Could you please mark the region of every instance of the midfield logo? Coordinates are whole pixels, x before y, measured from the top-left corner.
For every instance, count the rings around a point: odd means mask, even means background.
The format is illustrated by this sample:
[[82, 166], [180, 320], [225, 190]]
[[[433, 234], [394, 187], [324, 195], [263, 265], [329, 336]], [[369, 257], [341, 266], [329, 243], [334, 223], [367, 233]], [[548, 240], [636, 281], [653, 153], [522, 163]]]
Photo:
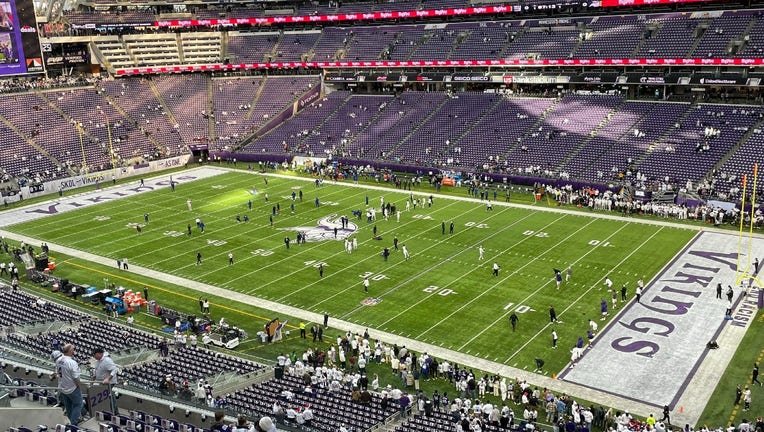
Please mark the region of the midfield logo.
[[366, 306], [374, 306], [378, 304], [382, 301], [380, 298], [368, 297], [361, 301], [361, 305]]
[[[328, 240], [343, 240], [354, 234], [358, 231], [358, 227], [355, 223], [348, 221], [345, 228], [342, 228], [341, 218], [336, 214], [332, 214], [318, 220], [316, 227], [306, 226], [302, 226], [283, 228], [280, 230], [295, 232], [302, 232], [305, 236], [307, 242], [312, 242]], [[337, 231], [336, 238], [334, 231], [336, 227]]]

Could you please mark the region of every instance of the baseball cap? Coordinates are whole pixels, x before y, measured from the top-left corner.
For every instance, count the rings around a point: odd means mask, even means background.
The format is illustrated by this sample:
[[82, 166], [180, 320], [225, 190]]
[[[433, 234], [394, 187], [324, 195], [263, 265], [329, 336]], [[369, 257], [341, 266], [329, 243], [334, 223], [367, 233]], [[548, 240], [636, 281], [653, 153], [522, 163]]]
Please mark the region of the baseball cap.
[[258, 423], [258, 426], [265, 431], [269, 431], [270, 430], [274, 427], [273, 422], [271, 418], [266, 416], [261, 418]]

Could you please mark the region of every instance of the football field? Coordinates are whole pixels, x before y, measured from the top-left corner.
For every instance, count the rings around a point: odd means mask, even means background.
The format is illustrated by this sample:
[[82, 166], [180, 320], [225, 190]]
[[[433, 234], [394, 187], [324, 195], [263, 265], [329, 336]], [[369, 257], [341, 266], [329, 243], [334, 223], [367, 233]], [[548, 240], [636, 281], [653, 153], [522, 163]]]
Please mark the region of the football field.
[[[696, 230], [590, 217], [585, 214], [565, 214], [493, 203], [492, 210], [477, 200], [439, 196], [428, 185], [408, 191], [326, 182], [320, 186], [301, 178], [267, 177], [251, 173], [218, 171], [209, 176], [177, 184], [173, 192], [168, 183], [156, 182], [117, 197], [105, 190], [102, 196], [40, 206], [42, 218], [9, 226], [7, 230], [113, 259], [167, 273], [321, 314], [522, 369], [534, 369], [534, 358], [544, 358], [549, 371], [562, 371], [570, 360], [570, 349], [586, 332], [590, 318], [601, 324], [601, 300], [605, 299], [612, 311], [612, 296], [603, 283], [608, 276], [613, 282], [617, 308], [624, 307], [620, 290], [625, 284], [628, 301], [633, 298], [637, 279], [650, 280], [695, 236]], [[383, 203], [397, 208], [386, 221], [381, 210]], [[520, 319], [513, 333], [508, 317], [513, 313]], [[357, 241], [357, 248], [346, 251], [345, 239]], [[554, 269], [562, 270], [563, 280], [558, 289]], [[557, 331], [559, 350], [552, 347], [552, 330]], [[555, 310], [559, 323], [550, 323], [550, 307]], [[367, 221], [367, 210], [376, 210], [376, 220]], [[305, 233], [306, 243], [297, 244], [297, 232]], [[76, 282], [100, 285], [100, 279]], [[404, 244], [411, 258], [403, 257]], [[364, 291], [364, 279], [369, 281], [368, 292]], [[386, 260], [382, 254], [386, 247], [390, 253]], [[573, 275], [565, 282], [567, 268]], [[205, 224], [203, 233], [196, 221]], [[500, 268], [494, 276], [494, 262]]]

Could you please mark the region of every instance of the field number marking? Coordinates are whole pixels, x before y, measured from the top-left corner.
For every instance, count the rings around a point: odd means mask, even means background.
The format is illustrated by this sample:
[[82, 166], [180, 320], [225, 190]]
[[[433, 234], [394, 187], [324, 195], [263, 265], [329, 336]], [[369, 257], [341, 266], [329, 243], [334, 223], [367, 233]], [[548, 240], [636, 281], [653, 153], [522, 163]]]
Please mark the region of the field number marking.
[[488, 225], [484, 223], [468, 222], [464, 225], [468, 227], [483, 228], [488, 228]]
[[451, 289], [445, 288], [442, 289], [438, 286], [431, 285], [423, 289], [424, 292], [430, 293], [434, 293], [441, 296], [446, 296], [452, 294], [459, 294]]
[[372, 272], [366, 272], [358, 276], [363, 279], [369, 278], [370, 280], [379, 281], [389, 278], [385, 275], [380, 273], [381, 274], [376, 274]]
[[544, 238], [549, 237], [548, 233], [540, 231], [538, 232], [531, 230], [527, 230], [522, 233], [522, 234], [528, 236], [532, 236]]
[[514, 306], [514, 311], [518, 313], [525, 313], [531, 311], [535, 311], [535, 310], [526, 305], [517, 305], [515, 308], [515, 304], [514, 302], [510, 302], [502, 309], [507, 310], [511, 310]]

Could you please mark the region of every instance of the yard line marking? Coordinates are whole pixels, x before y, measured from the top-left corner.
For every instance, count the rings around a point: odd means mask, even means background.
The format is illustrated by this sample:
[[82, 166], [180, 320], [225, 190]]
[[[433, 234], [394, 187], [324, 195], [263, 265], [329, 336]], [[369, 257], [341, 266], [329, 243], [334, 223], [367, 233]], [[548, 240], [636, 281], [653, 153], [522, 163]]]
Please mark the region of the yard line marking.
[[[412, 281], [440, 266], [451, 261], [454, 257], [471, 250], [475, 245], [471, 248], [466, 248], [461, 251], [456, 253], [450, 257], [441, 258], [438, 263], [432, 265], [424, 269], [407, 279], [397, 284], [393, 287], [382, 293], [378, 297], [383, 297], [394, 292], [410, 283]], [[487, 237], [484, 240], [501, 234], [534, 215], [536, 212], [529, 214]], [[392, 321], [403, 313], [413, 308], [413, 306], [429, 299], [437, 294], [433, 293], [391, 318], [379, 324], [384, 325]], [[341, 316], [342, 319], [345, 319], [357, 311], [363, 310], [364, 306], [359, 306]], [[439, 241], [441, 242], [433, 243], [425, 250], [439, 247], [444, 240]], [[501, 211], [494, 214], [496, 215], [503, 214]], [[491, 215], [487, 220], [495, 216]], [[477, 270], [474, 268], [470, 273]], [[467, 275], [465, 275], [457, 279], [458, 280]], [[443, 287], [449, 286], [452, 282]], [[562, 215], [558, 220], [564, 217]]]
[[[386, 295], [391, 293], [430, 270], [424, 270], [400, 283], [384, 292], [380, 293], [377, 297], [383, 297]], [[358, 284], [354, 284], [349, 287], [331, 296], [325, 297], [318, 303], [311, 306], [313, 308], [340, 295], [342, 295], [349, 291], [357, 288]], [[429, 242], [430, 246], [424, 249], [423, 251], [412, 254], [413, 257], [419, 257], [427, 251], [431, 249], [440, 247], [446, 240], [440, 240], [435, 242]], [[365, 308], [364, 306], [360, 305], [339, 317], [343, 319], [348, 317], [352, 314]], [[400, 265], [404, 265], [405, 261], [394, 263], [391, 267], [394, 267]], [[436, 267], [440, 264], [436, 264], [429, 267], [431, 269]], [[526, 215], [523, 219], [530, 217], [532, 215]], [[389, 321], [379, 324], [384, 325]], [[488, 218], [495, 217], [495, 215], [492, 215]], [[496, 215], [500, 214], [502, 212], [497, 212]], [[519, 222], [519, 221], [513, 223], [513, 225]], [[412, 238], [417, 238], [417, 236], [413, 236]], [[476, 209], [472, 209], [469, 211], [473, 211]], [[460, 233], [456, 233], [457, 237]], [[373, 256], [369, 258], [376, 258]], [[465, 230], [461, 232], [467, 232]]]
[[[339, 270], [330, 276], [335, 276], [342, 273], [352, 271], [358, 271], [357, 268], [364, 263], [370, 260], [379, 258], [378, 254], [373, 254], [367, 257]], [[320, 302], [308, 307], [313, 308], [338, 295], [357, 288], [358, 284], [353, 284], [340, 292], [328, 297], [324, 297]], [[281, 297], [283, 299], [301, 292], [316, 285], [320, 281], [316, 281], [306, 285], [298, 289], [293, 290]], [[252, 293], [266, 286], [280, 281], [289, 278], [292, 274], [286, 274], [277, 279], [248, 292], [248, 294]], [[337, 256], [342, 256], [346, 254], [344, 249], [326, 257], [327, 260]], [[418, 219], [412, 219], [404, 224], [396, 224], [396, 226], [405, 226], [409, 224], [417, 223]], [[368, 239], [360, 242], [359, 245], [363, 245], [368, 244], [374, 241], [373, 239]], [[448, 208], [455, 203], [451, 203], [438, 209], [440, 210]], [[391, 265], [391, 268], [402, 264], [401, 261]], [[412, 253], [412, 256], [419, 256], [421, 253]], [[417, 236], [412, 236], [407, 239], [417, 238]], [[364, 227], [368, 230], [369, 226]]]
[[[645, 240], [637, 247], [633, 249], [631, 253], [624, 258], [612, 268], [616, 268], [625, 262], [639, 250], [643, 247], [665, 228], [661, 225], [658, 230]], [[552, 324], [548, 322], [543, 328], [530, 338], [511, 355], [504, 361], [505, 364], [514, 357], [522, 350], [529, 345], [532, 340], [534, 340]], [[590, 287], [584, 292], [566, 308], [559, 314], [561, 315], [570, 309], [575, 305], [587, 294], [594, 288], [600, 286], [601, 282], [603, 282], [606, 276], [602, 276], [594, 285]]]
[[[448, 315], [418, 335], [420, 337], [438, 326], [452, 317], [457, 313], [463, 310], [468, 306], [477, 300], [501, 285], [504, 281], [517, 274], [522, 269], [532, 264], [536, 260], [530, 260], [523, 265], [515, 269], [515, 270], [498, 281], [491, 287], [482, 292], [471, 300], [452, 312]], [[542, 256], [554, 250], [566, 241], [575, 236], [581, 231], [591, 225], [595, 221], [593, 220], [588, 223], [580, 227], [550, 248], [539, 255]], [[549, 224], [541, 229], [539, 230], [545, 230], [552, 226], [563, 218], [559, 218]], [[523, 240], [531, 238], [533, 236], [527, 236]], [[466, 344], [465, 342], [459, 349], [463, 348]], [[476, 338], [474, 336], [468, 343]]]
[[[510, 313], [508, 311], [503, 313], [495, 320], [481, 331], [477, 333], [460, 347], [460, 349], [467, 345], [482, 335], [491, 328], [504, 319]], [[548, 278], [546, 282], [545, 282], [535, 290], [524, 298], [516, 303], [519, 304], [524, 304], [531, 298], [553, 282], [553, 278]], [[576, 264], [592, 253], [598, 250], [602, 246], [595, 246], [579, 257], [577, 260], [570, 264], [572, 266]], [[608, 240], [631, 224], [627, 223], [622, 225], [605, 239]], [[530, 261], [520, 268], [530, 265], [533, 261]], [[577, 231], [571, 235], [571, 236], [577, 233]], [[507, 307], [503, 308], [506, 311]], [[562, 323], [562, 320], [557, 322]], [[548, 325], [543, 328], [546, 329]], [[563, 242], [557, 243], [562, 244]]]
[[[103, 222], [102, 225], [108, 226], [113, 224], [118, 230], [127, 229], [122, 224], [121, 215], [128, 214], [134, 214], [139, 223], [143, 220], [143, 214], [135, 209], [135, 203], [131, 201], [137, 197], [142, 197], [141, 203], [156, 208], [167, 208], [167, 194], [146, 195], [157, 192], [161, 192], [166, 189], [157, 189], [145, 193], [126, 198], [122, 200], [114, 199], [77, 211], [66, 212], [59, 217], [50, 219], [46, 222], [34, 225], [36, 230], [42, 227], [53, 226], [58, 227], [65, 223], [71, 229], [73, 233], [57, 237], [62, 240], [71, 237], [77, 237], [81, 234], [77, 227], [91, 222], [89, 216], [103, 213], [103, 203], [118, 211], [111, 211], [111, 215], [119, 216]], [[208, 195], [209, 191], [200, 186], [194, 181], [186, 184], [196, 184], [193, 190], [199, 194], [182, 193], [182, 199], [194, 198], [200, 195]], [[111, 232], [88, 238], [90, 240], [104, 236], [113, 237], [115, 232]], [[219, 180], [217, 177], [197, 180], [204, 183], [208, 181]], [[178, 206], [185, 209], [185, 205], [179, 199]], [[234, 184], [251, 184], [250, 181], [242, 181]], [[173, 216], [159, 218], [160, 221], [169, 219]], [[200, 209], [207, 205], [201, 204]], [[83, 221], [83, 215], [88, 219]], [[120, 211], [123, 207], [126, 211]], [[67, 243], [72, 242], [67, 239]], [[203, 212], [198, 214], [205, 215]]]

